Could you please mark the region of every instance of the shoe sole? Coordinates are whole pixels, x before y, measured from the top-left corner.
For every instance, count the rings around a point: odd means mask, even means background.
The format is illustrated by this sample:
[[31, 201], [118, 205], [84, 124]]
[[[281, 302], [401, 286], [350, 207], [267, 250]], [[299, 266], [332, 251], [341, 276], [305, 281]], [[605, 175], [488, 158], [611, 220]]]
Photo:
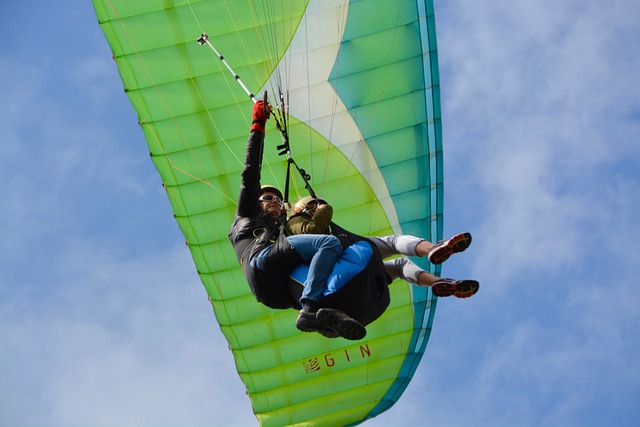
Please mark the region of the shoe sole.
[[479, 283], [474, 280], [461, 280], [463, 281], [449, 282], [436, 282], [431, 288], [433, 294], [439, 297], [443, 297], [454, 296], [458, 298], [467, 298], [472, 296], [479, 291]]
[[366, 329], [361, 323], [354, 319], [348, 317], [343, 313], [337, 310], [329, 309], [319, 309], [316, 317], [320, 324], [337, 332], [338, 335], [349, 340], [360, 340], [366, 336]]
[[309, 327], [300, 326], [296, 325], [298, 330], [305, 332], [316, 332], [327, 338], [338, 338], [340, 335], [335, 331], [328, 328], [324, 329]]
[[297, 329], [303, 332], [316, 332], [322, 335], [327, 338], [335, 338], [340, 337], [336, 331], [318, 323], [317, 325], [309, 325], [302, 323], [296, 323]]
[[452, 254], [462, 252], [470, 246], [472, 238], [470, 233], [461, 233], [452, 237], [444, 244], [436, 250], [433, 254], [429, 254], [429, 261], [433, 264], [440, 264], [447, 260]]

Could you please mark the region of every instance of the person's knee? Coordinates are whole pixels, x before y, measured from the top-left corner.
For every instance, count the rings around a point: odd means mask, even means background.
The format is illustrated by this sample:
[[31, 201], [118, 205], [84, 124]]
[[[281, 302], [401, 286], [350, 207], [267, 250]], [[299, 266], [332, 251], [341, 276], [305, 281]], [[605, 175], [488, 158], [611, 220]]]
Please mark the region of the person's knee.
[[385, 266], [387, 266], [387, 272], [392, 272], [391, 277], [400, 279], [412, 284], [418, 284], [418, 280], [420, 273], [424, 271], [409, 259], [405, 257], [400, 257], [389, 261], [385, 261]]
[[327, 235], [328, 239], [328, 247], [338, 252], [342, 252], [342, 245], [339, 239], [335, 236], [331, 235]]
[[403, 235], [401, 236], [397, 236], [396, 243], [396, 247], [399, 253], [404, 255], [411, 256], [417, 256], [417, 247], [423, 239], [408, 235]]
[[329, 251], [334, 252], [339, 255], [342, 251], [342, 246], [340, 240], [336, 237], [332, 235], [323, 235], [321, 238], [320, 250], [325, 251]]

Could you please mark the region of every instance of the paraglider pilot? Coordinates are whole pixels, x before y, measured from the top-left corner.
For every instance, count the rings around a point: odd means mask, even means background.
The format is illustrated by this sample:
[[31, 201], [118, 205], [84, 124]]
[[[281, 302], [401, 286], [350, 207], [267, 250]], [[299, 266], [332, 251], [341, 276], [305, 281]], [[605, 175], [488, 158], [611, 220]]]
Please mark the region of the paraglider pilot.
[[[252, 292], [258, 301], [272, 308], [292, 308], [302, 306], [296, 321], [296, 327], [303, 332], [318, 332], [329, 338], [341, 337], [356, 341], [366, 336], [366, 330], [362, 324], [339, 310], [319, 307], [319, 303], [327, 287], [327, 279], [342, 251], [339, 239], [334, 236], [306, 234], [287, 236], [285, 228], [286, 214], [283, 208], [282, 193], [275, 187], [268, 185], [261, 186], [260, 173], [263, 154], [266, 120], [270, 117], [263, 101], [256, 101], [252, 113], [253, 122], [246, 147], [244, 166], [241, 176], [241, 186], [235, 218], [229, 233], [229, 237]], [[299, 301], [294, 300], [287, 285], [289, 272], [302, 263], [310, 265], [307, 281]]]

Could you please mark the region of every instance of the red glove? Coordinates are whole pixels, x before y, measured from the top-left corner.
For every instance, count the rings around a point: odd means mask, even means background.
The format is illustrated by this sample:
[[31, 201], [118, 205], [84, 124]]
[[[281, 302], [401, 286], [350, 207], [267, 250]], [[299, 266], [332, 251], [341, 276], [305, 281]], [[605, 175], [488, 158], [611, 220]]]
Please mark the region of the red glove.
[[265, 109], [263, 101], [259, 100], [254, 104], [252, 112], [252, 116], [253, 120], [252, 122], [251, 131], [265, 133], [265, 128], [264, 128], [266, 120], [268, 117], [265, 113]]

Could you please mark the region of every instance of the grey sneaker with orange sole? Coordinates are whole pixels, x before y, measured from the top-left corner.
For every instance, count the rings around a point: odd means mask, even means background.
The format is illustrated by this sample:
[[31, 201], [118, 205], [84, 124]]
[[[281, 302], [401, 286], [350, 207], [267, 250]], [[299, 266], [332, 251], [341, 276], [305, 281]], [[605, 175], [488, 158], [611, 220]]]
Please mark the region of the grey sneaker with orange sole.
[[456, 280], [447, 278], [443, 278], [435, 282], [431, 287], [432, 293], [439, 297], [443, 297], [454, 296], [458, 298], [467, 298], [472, 296], [479, 291], [479, 282], [472, 280]]
[[448, 239], [436, 242], [433, 247], [429, 252], [427, 256], [429, 260], [432, 264], [440, 264], [449, 258], [452, 254], [461, 252], [467, 249], [471, 243], [472, 237], [470, 233], [463, 233], [457, 234]]

